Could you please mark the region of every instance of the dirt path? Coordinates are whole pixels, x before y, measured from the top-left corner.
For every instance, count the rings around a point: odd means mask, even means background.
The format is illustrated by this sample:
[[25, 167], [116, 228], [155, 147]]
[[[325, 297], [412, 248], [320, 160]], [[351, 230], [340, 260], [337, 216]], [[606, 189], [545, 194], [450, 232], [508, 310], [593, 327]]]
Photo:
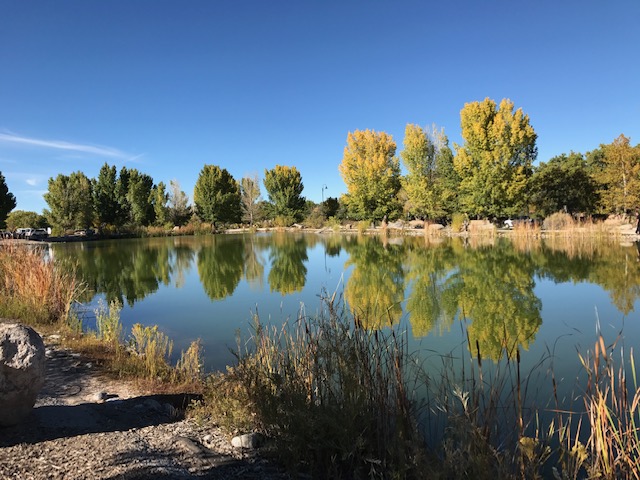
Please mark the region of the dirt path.
[[210, 478], [282, 479], [288, 478], [258, 456], [257, 452], [235, 449], [219, 429], [197, 425], [194, 421], [183, 418], [183, 408], [190, 399], [182, 395], [144, 395], [137, 391], [132, 383], [108, 380], [89, 360], [55, 345], [55, 339], [49, 338], [47, 342], [47, 379], [31, 416], [19, 426], [0, 429], [0, 479], [110, 479], [175, 478], [179, 479]]

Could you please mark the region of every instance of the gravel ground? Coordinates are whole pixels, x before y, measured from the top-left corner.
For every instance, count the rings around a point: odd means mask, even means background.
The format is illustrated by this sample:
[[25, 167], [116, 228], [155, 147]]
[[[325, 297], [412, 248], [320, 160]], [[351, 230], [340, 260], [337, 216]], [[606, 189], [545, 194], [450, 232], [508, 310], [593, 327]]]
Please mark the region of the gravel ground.
[[160, 478], [192, 479], [201, 478], [224, 479], [286, 479], [286, 475], [260, 456], [259, 451], [234, 448], [218, 428], [198, 425], [192, 420], [182, 418], [182, 408], [190, 399], [182, 395], [143, 395], [132, 384], [107, 378], [89, 361], [72, 352], [57, 347], [49, 338], [47, 342], [47, 377], [46, 382], [30, 417], [20, 425], [0, 429], [0, 479], [127, 479]]

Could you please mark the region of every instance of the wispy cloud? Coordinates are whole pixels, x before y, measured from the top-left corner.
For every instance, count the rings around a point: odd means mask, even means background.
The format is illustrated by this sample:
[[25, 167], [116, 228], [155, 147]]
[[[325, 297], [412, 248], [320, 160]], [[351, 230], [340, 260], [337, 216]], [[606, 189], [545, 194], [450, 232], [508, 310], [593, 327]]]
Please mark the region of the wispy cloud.
[[60, 140], [51, 140], [34, 138], [18, 135], [11, 133], [0, 133], [0, 143], [6, 143], [36, 147], [68, 151], [82, 153], [104, 157], [114, 158], [129, 161], [135, 161], [143, 155], [135, 155], [122, 151], [118, 149], [106, 146], [74, 143]]

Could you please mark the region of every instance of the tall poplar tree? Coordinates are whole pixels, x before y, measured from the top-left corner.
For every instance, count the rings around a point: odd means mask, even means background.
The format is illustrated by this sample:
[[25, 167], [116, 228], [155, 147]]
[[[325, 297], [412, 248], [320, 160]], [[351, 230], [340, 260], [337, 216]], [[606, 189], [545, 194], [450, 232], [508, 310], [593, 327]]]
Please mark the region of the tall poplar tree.
[[294, 167], [276, 165], [272, 170], [265, 170], [264, 186], [267, 191], [272, 216], [292, 217], [296, 222], [302, 218], [305, 207], [305, 199], [301, 195], [304, 187], [302, 181], [301, 173]]
[[168, 201], [169, 202], [168, 215], [169, 219], [174, 225], [181, 226], [187, 222], [190, 216], [189, 200], [187, 195], [181, 189], [179, 182], [176, 180], [170, 180], [170, 189]]
[[442, 130], [438, 130], [434, 125], [430, 131], [409, 123], [405, 130], [404, 147], [401, 156], [408, 173], [401, 180], [407, 199], [405, 206], [406, 212], [421, 218], [437, 218], [453, 212], [452, 200], [457, 194], [457, 182], [452, 183], [452, 155], [448, 145], [448, 141]]
[[101, 168], [97, 179], [93, 181], [94, 208], [95, 210], [96, 220], [99, 225], [116, 225], [118, 218], [120, 207], [117, 195], [117, 174], [115, 165], [110, 167], [106, 162]]
[[345, 197], [348, 207], [349, 215], [356, 219], [375, 220], [380, 220], [386, 215], [390, 217], [396, 216], [399, 212], [399, 206], [397, 195], [400, 188], [400, 172], [399, 159], [395, 157], [396, 145], [392, 137], [384, 132], [378, 132], [371, 130], [360, 131], [360, 129], [348, 134], [342, 162], [339, 166], [339, 170], [349, 192]]
[[240, 189], [238, 184], [232, 176], [227, 170], [214, 165], [205, 165], [201, 171], [196, 182], [194, 193], [194, 202], [198, 216], [215, 227], [218, 222], [229, 223], [239, 222], [241, 217]]
[[461, 180], [460, 187], [460, 200], [462, 208], [469, 214], [483, 217], [516, 215], [526, 207], [528, 180], [532, 172], [532, 164], [537, 154], [536, 140], [537, 136], [529, 121], [529, 117], [520, 109], [514, 110], [514, 105], [509, 99], [503, 99], [498, 107], [493, 100], [487, 98], [483, 101], [466, 103], [460, 114], [464, 145], [456, 147], [454, 166]]
[[601, 145], [598, 169], [594, 172], [594, 176], [601, 186], [599, 193], [601, 198], [602, 211], [609, 213], [626, 213], [640, 206], [640, 146], [632, 147], [629, 138], [622, 134], [610, 144]]
[[257, 174], [250, 177], [243, 177], [241, 181], [241, 198], [243, 210], [245, 218], [252, 226], [259, 209], [259, 203], [261, 195], [259, 182]]

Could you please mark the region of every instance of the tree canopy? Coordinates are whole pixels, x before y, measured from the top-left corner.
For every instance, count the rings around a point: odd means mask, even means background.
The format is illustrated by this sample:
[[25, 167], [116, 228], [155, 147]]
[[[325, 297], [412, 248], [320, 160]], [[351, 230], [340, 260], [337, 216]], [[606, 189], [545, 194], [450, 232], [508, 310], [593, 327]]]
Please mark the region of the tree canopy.
[[79, 228], [86, 228], [92, 225], [93, 219], [92, 183], [82, 171], [72, 173], [68, 176], [60, 174], [55, 178], [50, 178], [48, 184], [48, 192], [44, 194], [44, 198], [49, 206], [47, 217], [52, 227], [60, 233]]
[[272, 218], [278, 216], [291, 218], [295, 221], [298, 221], [302, 218], [305, 207], [305, 199], [301, 196], [304, 186], [303, 186], [301, 174], [296, 167], [276, 165], [273, 169], [265, 171], [264, 185], [268, 195], [271, 213]]
[[531, 202], [539, 216], [545, 217], [553, 213], [564, 210], [570, 213], [593, 213], [597, 202], [597, 182], [589, 175], [586, 162], [583, 155], [572, 152], [568, 155], [564, 154], [551, 158], [548, 163], [541, 162], [535, 170], [531, 180]]
[[611, 144], [601, 145], [597, 163], [597, 168], [594, 174], [595, 178], [600, 184], [599, 194], [601, 199], [601, 206], [604, 211], [615, 213], [625, 213], [640, 206], [640, 146], [631, 147], [629, 138], [621, 134]]
[[215, 225], [220, 222], [226, 223], [239, 222], [241, 215], [240, 189], [238, 184], [227, 170], [214, 165], [205, 165], [198, 176], [194, 191], [194, 202], [197, 214], [205, 221]]
[[529, 117], [519, 108], [514, 113], [514, 105], [509, 99], [503, 99], [498, 107], [493, 100], [487, 98], [481, 102], [466, 103], [460, 114], [464, 144], [456, 147], [456, 154], [454, 158], [454, 167], [460, 178], [460, 200], [462, 208], [469, 214], [483, 217], [516, 215], [526, 208], [526, 195], [529, 178], [532, 172], [532, 162], [536, 159], [537, 153], [536, 141], [537, 136], [529, 121]]
[[400, 188], [400, 172], [399, 159], [395, 157], [396, 149], [396, 144], [391, 136], [384, 132], [377, 132], [373, 130], [356, 131], [348, 134], [342, 162], [338, 168], [347, 187], [348, 193], [345, 197], [348, 207], [349, 215], [356, 219], [379, 220], [386, 215], [391, 217], [399, 214], [399, 206], [397, 195]]
[[252, 176], [243, 177], [241, 181], [241, 197], [243, 212], [244, 214], [243, 219], [248, 221], [251, 226], [259, 213], [259, 202], [261, 197], [260, 186], [257, 174]]

